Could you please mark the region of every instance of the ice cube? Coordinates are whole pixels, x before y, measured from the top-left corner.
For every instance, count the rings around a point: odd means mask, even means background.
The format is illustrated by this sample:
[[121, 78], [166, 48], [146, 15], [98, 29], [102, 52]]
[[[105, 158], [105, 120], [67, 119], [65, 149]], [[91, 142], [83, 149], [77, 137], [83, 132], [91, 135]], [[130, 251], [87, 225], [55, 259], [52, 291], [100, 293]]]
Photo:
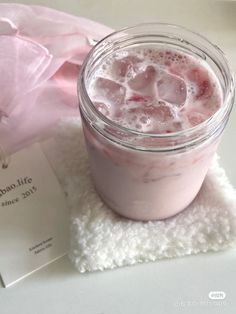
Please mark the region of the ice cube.
[[179, 107], [183, 106], [185, 102], [187, 93], [186, 86], [186, 85], [183, 79], [175, 75], [170, 74], [164, 71], [163, 72], [160, 78], [157, 83], [158, 94], [161, 99]]
[[108, 116], [110, 115], [109, 107], [105, 104], [101, 102], [94, 102], [94, 104], [98, 111], [100, 111], [103, 115]]
[[187, 74], [188, 79], [196, 85], [196, 93], [195, 98], [198, 99], [205, 99], [210, 98], [213, 92], [213, 87], [210, 81], [209, 76], [207, 70], [202, 68], [203, 67], [194, 67], [188, 71]]
[[134, 70], [137, 63], [141, 62], [142, 60], [136, 56], [133, 56], [131, 55], [120, 59], [116, 59], [113, 61], [112, 68], [112, 73], [117, 76], [125, 77], [128, 71], [130, 70]]
[[137, 129], [143, 132], [157, 132], [162, 129], [164, 124], [168, 123], [174, 120], [175, 116], [174, 110], [169, 106], [163, 102], [159, 102], [155, 104], [148, 104], [145, 102], [136, 105], [136, 107], [132, 106], [133, 107], [128, 108], [125, 117], [129, 124], [131, 128]]
[[186, 70], [188, 67], [187, 61], [186, 63], [181, 63], [177, 64], [175, 63], [171, 65], [168, 69], [169, 73], [184, 79], [184, 77]]
[[133, 79], [129, 80], [128, 84], [130, 88], [136, 91], [145, 92], [152, 92], [153, 88], [157, 73], [156, 72], [155, 68], [152, 66], [147, 66], [145, 70], [137, 74]]
[[106, 78], [98, 77], [95, 83], [95, 91], [96, 97], [100, 99], [102, 98], [103, 99], [105, 103], [109, 103], [112, 105], [123, 105], [126, 92], [126, 91], [125, 87], [120, 84]]
[[207, 119], [207, 117], [203, 114], [199, 112], [191, 112], [187, 114], [187, 116], [188, 120], [191, 125], [191, 126], [195, 126], [201, 123]]
[[167, 122], [174, 119], [175, 115], [173, 109], [169, 106], [163, 102], [161, 102], [157, 105], [153, 106], [148, 106], [146, 110], [146, 111], [152, 120], [160, 122], [162, 123]]

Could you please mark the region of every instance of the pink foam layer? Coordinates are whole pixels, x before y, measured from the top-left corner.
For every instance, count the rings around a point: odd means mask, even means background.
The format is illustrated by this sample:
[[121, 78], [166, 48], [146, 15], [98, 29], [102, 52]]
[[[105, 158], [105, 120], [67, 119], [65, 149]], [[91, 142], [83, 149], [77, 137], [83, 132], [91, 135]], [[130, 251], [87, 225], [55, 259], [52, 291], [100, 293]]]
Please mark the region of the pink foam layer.
[[190, 128], [204, 121], [214, 114], [220, 108], [222, 101], [222, 91], [217, 79], [213, 72], [203, 60], [198, 59], [179, 51], [148, 48], [140, 48], [136, 49], [123, 50], [115, 53], [106, 60], [97, 70], [92, 81], [89, 84], [88, 88], [90, 96], [98, 110], [112, 120], [125, 127], [147, 133], [168, 133]]

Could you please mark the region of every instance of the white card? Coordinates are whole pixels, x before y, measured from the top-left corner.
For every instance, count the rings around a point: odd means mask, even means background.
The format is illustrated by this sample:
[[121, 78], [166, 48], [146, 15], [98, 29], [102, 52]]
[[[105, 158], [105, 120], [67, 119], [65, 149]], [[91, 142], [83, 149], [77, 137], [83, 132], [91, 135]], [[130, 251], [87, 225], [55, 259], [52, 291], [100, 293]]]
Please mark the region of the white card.
[[0, 273], [5, 287], [7, 287], [38, 269], [42, 267], [65, 254], [68, 248], [68, 214], [66, 206], [64, 194], [52, 169], [39, 144], [35, 144], [18, 152], [11, 156], [9, 167], [6, 169], [0, 169]]

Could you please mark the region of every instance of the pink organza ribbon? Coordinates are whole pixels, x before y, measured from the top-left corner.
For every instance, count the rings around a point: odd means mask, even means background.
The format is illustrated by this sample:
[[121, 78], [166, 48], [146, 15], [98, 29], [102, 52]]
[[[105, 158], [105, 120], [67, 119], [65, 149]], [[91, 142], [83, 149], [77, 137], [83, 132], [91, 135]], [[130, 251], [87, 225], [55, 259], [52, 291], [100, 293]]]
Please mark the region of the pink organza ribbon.
[[91, 48], [93, 42], [99, 40], [112, 31], [110, 28], [84, 18], [73, 16], [44, 7], [13, 4], [0, 4], [0, 146], [9, 154], [45, 136], [60, 118], [68, 116], [74, 116], [79, 114], [76, 86], [80, 65]]

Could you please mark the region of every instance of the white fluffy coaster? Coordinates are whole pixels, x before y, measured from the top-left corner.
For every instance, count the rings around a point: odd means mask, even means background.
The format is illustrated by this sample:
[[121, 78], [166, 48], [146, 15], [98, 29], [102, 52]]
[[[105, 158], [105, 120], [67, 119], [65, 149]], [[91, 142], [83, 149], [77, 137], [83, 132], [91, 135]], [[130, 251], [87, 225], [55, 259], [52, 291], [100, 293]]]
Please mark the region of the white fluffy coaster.
[[79, 120], [71, 120], [63, 123], [57, 138], [57, 150], [60, 157], [60, 168], [58, 172], [65, 190], [71, 210], [71, 239], [69, 255], [71, 260], [79, 272], [102, 270], [145, 262], [154, 261], [165, 258], [171, 258], [210, 251], [217, 251], [225, 249], [235, 244], [236, 234], [236, 195], [226, 176], [224, 171], [218, 164], [214, 162], [196, 199], [187, 209], [176, 216], [163, 221], [137, 222], [120, 217], [107, 208], [96, 193], [90, 179], [89, 167]]

